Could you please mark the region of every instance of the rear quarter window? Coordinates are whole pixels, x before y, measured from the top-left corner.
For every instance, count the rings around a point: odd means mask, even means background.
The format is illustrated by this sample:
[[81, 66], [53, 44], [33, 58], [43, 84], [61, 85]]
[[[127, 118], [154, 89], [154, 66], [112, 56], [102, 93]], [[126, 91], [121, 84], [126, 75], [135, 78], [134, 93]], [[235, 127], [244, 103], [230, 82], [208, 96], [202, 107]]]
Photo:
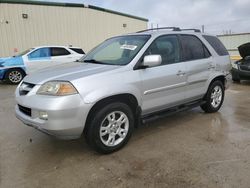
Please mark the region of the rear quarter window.
[[85, 52], [80, 48], [70, 48], [70, 49], [79, 54], [85, 54]]
[[203, 35], [203, 36], [207, 42], [211, 45], [218, 55], [221, 56], [229, 55], [228, 51], [227, 50], [220, 40], [217, 37], [213, 36]]

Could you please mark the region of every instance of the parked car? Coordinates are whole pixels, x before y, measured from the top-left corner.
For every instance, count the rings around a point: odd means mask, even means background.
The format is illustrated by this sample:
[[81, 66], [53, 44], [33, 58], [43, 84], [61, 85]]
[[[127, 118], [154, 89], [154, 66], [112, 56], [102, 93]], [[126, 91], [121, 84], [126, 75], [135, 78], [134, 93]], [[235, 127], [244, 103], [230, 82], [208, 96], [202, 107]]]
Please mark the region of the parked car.
[[81, 48], [72, 47], [58, 46], [42, 46], [38, 47], [32, 48], [21, 53], [16, 56], [4, 58], [0, 58], [0, 80], [5, 80], [12, 84], [17, 84], [21, 82], [25, 75], [32, 73], [43, 68], [57, 65], [78, 60], [85, 54]]
[[240, 82], [242, 80], [250, 80], [250, 43], [246, 43], [238, 47], [239, 52], [242, 58], [242, 59], [235, 62], [232, 62], [232, 68], [231, 72], [232, 76], [232, 80], [235, 82]]
[[107, 40], [91, 51], [77, 64], [68, 64], [56, 70], [44, 71], [26, 77], [16, 90], [16, 117], [26, 124], [51, 135], [64, 139], [75, 139], [85, 135], [89, 144], [97, 151], [103, 153], [110, 153], [123, 147], [128, 141], [135, 127], [141, 123], [145, 123], [172, 113], [198, 106], [208, 113], [217, 112], [220, 108], [224, 99], [224, 91], [227, 86], [227, 76], [230, 70], [230, 57], [224, 46], [217, 37], [199, 32], [185, 31], [178, 28], [168, 29], [159, 29], [155, 30], [148, 30], [132, 34], [115, 37]]

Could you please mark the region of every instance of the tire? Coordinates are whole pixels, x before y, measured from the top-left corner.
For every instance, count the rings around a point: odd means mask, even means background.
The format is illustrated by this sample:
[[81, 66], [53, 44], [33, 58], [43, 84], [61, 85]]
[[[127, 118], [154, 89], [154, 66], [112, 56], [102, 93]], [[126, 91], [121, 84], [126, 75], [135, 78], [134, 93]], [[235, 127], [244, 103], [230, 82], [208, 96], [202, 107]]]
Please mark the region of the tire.
[[5, 75], [5, 80], [10, 84], [19, 84], [23, 79], [25, 75], [25, 73], [20, 69], [11, 69], [7, 71]]
[[90, 122], [89, 126], [85, 135], [87, 141], [90, 146], [98, 152], [104, 154], [111, 153], [120, 149], [127, 143], [131, 136], [134, 128], [134, 116], [130, 107], [123, 103], [117, 102], [113, 102], [115, 103], [111, 103], [97, 111], [91, 116], [92, 118]]
[[217, 80], [218, 81], [215, 81], [211, 84], [210, 85], [206, 94], [204, 98], [205, 102], [205, 104], [201, 105], [201, 108], [207, 113], [213, 113], [218, 111], [222, 105], [224, 100], [225, 89], [223, 83], [221, 81]]

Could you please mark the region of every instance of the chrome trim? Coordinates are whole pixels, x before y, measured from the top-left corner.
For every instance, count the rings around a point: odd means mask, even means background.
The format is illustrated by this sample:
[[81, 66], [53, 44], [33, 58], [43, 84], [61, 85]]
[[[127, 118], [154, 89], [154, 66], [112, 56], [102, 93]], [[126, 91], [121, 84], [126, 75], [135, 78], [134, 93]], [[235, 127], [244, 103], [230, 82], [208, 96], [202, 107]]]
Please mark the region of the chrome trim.
[[206, 80], [208, 79], [204, 79], [202, 80], [198, 80], [190, 82], [187, 82], [187, 85], [190, 85], [200, 83], [208, 81]]
[[144, 94], [145, 95], [151, 94], [167, 90], [173, 89], [184, 86], [188, 83], [184, 82], [182, 82], [182, 83], [170, 85], [171, 86], [166, 86], [162, 87], [149, 90], [145, 91]]
[[25, 95], [29, 93], [35, 86], [35, 84], [33, 84], [24, 82], [20, 85], [19, 90], [19, 94], [21, 95]]

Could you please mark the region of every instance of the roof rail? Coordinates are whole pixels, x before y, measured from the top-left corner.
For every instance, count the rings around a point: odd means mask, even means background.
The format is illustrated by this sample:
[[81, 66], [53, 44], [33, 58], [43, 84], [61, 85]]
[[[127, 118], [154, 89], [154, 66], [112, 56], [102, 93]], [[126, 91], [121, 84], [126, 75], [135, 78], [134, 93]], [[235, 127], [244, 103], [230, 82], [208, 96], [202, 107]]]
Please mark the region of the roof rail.
[[181, 31], [190, 31], [199, 32], [200, 34], [201, 30], [199, 29], [195, 29], [189, 28], [191, 29], [181, 29]]
[[160, 28], [155, 28], [143, 30], [136, 32], [139, 33], [140, 33], [148, 31], [156, 31], [154, 30], [158, 31], [156, 30], [172, 29], [172, 31], [189, 31], [200, 32], [198, 33], [202, 32], [198, 29], [191, 29], [193, 28], [187, 29], [181, 29], [178, 27], [162, 27]]
[[140, 33], [148, 31], [160, 30], [167, 29], [172, 29], [172, 31], [180, 31], [182, 30], [178, 27], [163, 27], [159, 28], [155, 28], [143, 30], [136, 32], [139, 33]]

